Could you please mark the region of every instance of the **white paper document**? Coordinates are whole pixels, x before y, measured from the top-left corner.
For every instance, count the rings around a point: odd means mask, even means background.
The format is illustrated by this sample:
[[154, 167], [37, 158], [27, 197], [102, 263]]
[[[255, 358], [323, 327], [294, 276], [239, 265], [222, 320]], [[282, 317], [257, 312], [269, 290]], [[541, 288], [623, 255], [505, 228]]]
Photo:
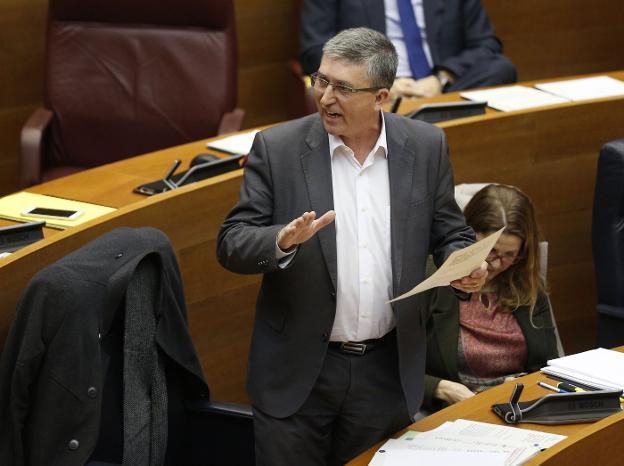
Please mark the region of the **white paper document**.
[[214, 141], [210, 142], [206, 144], [207, 147], [213, 149], [236, 155], [247, 155], [250, 151], [256, 134], [259, 130], [254, 130], [248, 132], [237, 134]]
[[391, 466], [417, 464], [436, 465], [454, 464], [454, 458], [460, 458], [462, 466], [469, 464], [481, 465], [486, 464], [493, 464], [509, 466], [516, 466], [524, 463], [543, 449], [547, 448], [566, 438], [565, 436], [514, 427], [458, 419], [452, 422], [447, 422], [435, 429], [413, 435], [411, 431], [396, 439], [389, 439], [376, 453], [368, 466]]
[[456, 451], [433, 452], [431, 451], [406, 450], [389, 450], [382, 454], [377, 453], [383, 461], [375, 464], [375, 466], [413, 466], [417, 465], [436, 466], [447, 466], [451, 465], [472, 466], [506, 466], [506, 454], [494, 452], [484, 453], [476, 453]]
[[624, 96], [624, 82], [607, 76], [599, 76], [597, 77], [585, 78], [545, 83], [536, 84], [535, 87], [552, 94], [573, 101], [578, 101], [601, 98], [620, 96]]
[[393, 299], [389, 302], [397, 301], [438, 286], [447, 286], [453, 281], [468, 276], [471, 272], [480, 267], [491, 251], [504, 229], [503, 228], [483, 239], [465, 248], [453, 252], [435, 273], [408, 292]]
[[487, 101], [487, 105], [492, 108], [505, 112], [537, 107], [563, 103], [569, 100], [558, 96], [556, 96], [533, 88], [517, 85], [484, 90], [460, 92], [460, 96], [467, 99], [477, 101]]
[[602, 348], [595, 349], [547, 361], [547, 367], [541, 369], [545, 374], [553, 375], [599, 389], [617, 389], [624, 390], [624, 353], [619, 352]]

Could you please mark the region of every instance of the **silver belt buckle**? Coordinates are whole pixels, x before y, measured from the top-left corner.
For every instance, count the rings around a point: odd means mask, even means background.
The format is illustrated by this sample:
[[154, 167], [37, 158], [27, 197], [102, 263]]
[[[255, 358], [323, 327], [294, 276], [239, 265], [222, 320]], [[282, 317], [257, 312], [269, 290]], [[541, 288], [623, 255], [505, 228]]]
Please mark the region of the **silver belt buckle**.
[[342, 352], [356, 355], [361, 356], [365, 354], [367, 345], [363, 343], [350, 342], [349, 341], [341, 343], [340, 348]]

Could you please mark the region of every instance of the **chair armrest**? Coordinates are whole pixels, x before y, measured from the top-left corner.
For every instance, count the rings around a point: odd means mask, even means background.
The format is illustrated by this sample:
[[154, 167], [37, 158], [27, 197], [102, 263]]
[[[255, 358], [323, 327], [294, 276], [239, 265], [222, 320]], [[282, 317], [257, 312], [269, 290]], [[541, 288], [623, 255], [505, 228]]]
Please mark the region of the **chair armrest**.
[[218, 135], [239, 131], [241, 129], [243, 120], [245, 115], [245, 111], [239, 108], [235, 108], [232, 112], [228, 112], [223, 115], [220, 122], [218, 130]]
[[39, 183], [41, 179], [43, 154], [43, 136], [51, 121], [54, 113], [44, 108], [37, 108], [32, 113], [24, 125], [21, 132], [21, 161], [20, 184], [22, 188], [30, 186]]

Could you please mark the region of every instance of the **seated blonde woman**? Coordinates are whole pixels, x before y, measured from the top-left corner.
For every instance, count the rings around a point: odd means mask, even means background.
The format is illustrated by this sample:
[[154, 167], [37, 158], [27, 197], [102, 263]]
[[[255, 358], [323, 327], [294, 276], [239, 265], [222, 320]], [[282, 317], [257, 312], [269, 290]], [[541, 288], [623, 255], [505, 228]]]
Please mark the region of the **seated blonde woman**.
[[544, 283], [539, 273], [539, 235], [533, 206], [529, 198], [517, 188], [503, 185], [488, 185], [476, 193], [466, 206], [463, 214], [479, 240], [505, 226], [504, 231], [486, 260], [488, 264], [488, 278], [481, 293], [473, 293], [467, 301], [461, 301], [450, 287], [434, 288], [425, 296], [428, 306], [427, 339], [427, 354], [424, 409], [437, 409], [469, 397], [480, 391], [525, 373], [535, 371], [544, 366], [547, 360], [558, 356], [556, 337]]

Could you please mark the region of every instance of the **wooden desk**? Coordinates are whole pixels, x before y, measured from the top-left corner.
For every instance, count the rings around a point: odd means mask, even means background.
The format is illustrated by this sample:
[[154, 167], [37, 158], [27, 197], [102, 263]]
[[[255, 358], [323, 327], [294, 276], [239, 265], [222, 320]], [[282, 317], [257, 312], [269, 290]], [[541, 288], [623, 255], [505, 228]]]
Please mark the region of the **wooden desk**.
[[[517, 424], [519, 428], [536, 430], [564, 435], [569, 437], [535, 457], [526, 465], [571, 466], [585, 466], [593, 464], [603, 466], [618, 466], [622, 464], [622, 454], [624, 450], [624, 411], [593, 423], [588, 423], [550, 426], [534, 424]], [[531, 400], [552, 393], [536, 384], [537, 380], [550, 380], [540, 373], [534, 373], [490, 389], [460, 403], [451, 406], [416, 422], [409, 427], [410, 430], [423, 431], [431, 430], [448, 421], [463, 419], [505, 425], [503, 421], [490, 410], [491, 404], [508, 402], [514, 384], [519, 382], [524, 384], [525, 388], [520, 401]], [[368, 464], [383, 441], [375, 446], [348, 463], [348, 466], [363, 466]], [[400, 436], [407, 428], [395, 437]]]
[[[63, 232], [46, 231], [47, 239], [23, 249], [0, 263], [0, 345], [4, 342], [20, 294], [34, 273], [101, 234], [119, 226], [151, 226], [162, 229], [171, 239], [180, 261], [189, 311], [190, 329], [213, 394], [217, 398], [230, 401], [245, 401], [244, 381], [254, 305], [260, 277], [230, 274], [218, 265], [215, 256], [216, 237], [220, 223], [237, 199], [242, 169], [151, 198], [131, 193], [135, 186], [162, 177], [174, 158], [181, 158], [185, 167], [193, 156], [206, 150], [203, 141], [121, 161], [33, 187], [30, 191], [119, 207], [118, 211], [95, 221]], [[591, 249], [591, 213], [596, 162], [600, 145], [623, 135], [624, 97], [554, 106], [519, 112], [505, 113], [491, 112], [485, 115], [439, 124], [446, 130], [457, 182], [502, 182], [519, 186], [533, 198], [544, 234], [550, 245], [548, 274], [555, 313], [566, 351], [574, 352], [594, 346], [595, 308], [594, 276]], [[447, 95], [444, 99], [458, 99], [458, 95]], [[624, 79], [624, 71], [612, 75]]]

